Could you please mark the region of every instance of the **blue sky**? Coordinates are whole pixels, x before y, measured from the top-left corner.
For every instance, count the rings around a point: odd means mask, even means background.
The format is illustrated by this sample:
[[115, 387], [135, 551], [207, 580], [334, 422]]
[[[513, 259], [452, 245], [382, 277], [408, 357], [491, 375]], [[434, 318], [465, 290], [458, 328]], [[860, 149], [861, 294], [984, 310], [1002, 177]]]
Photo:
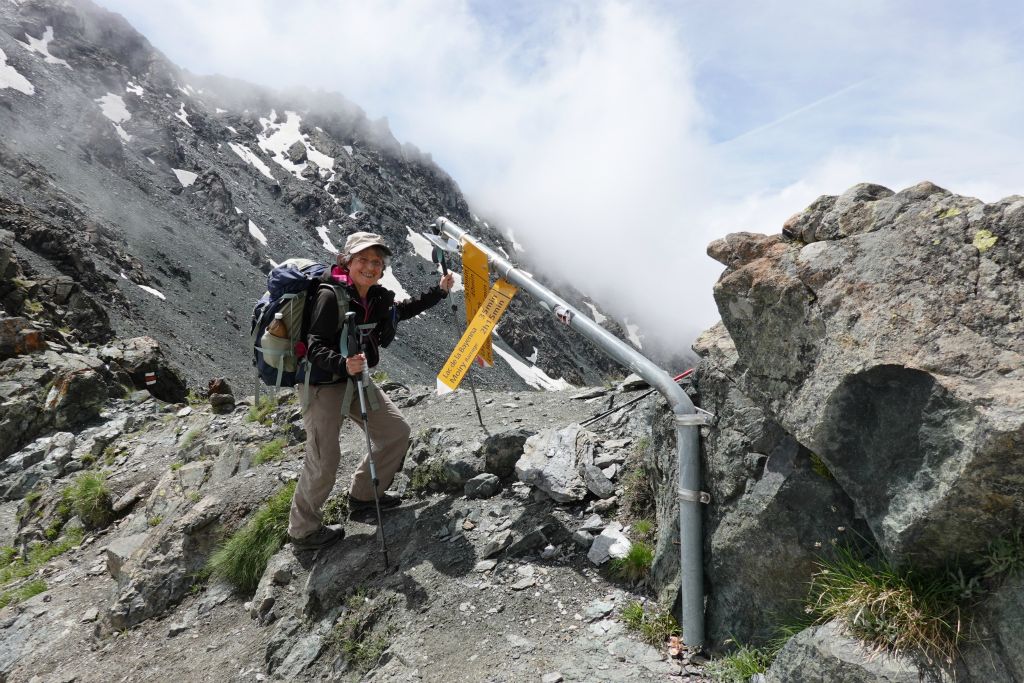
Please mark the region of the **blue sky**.
[[264, 0], [98, 0], [123, 15], [176, 63], [198, 73], [219, 73], [273, 86], [302, 85], [339, 91], [375, 117], [386, 115], [396, 136], [429, 152], [456, 178], [479, 213], [499, 219], [546, 269], [557, 269], [620, 315], [628, 314], [650, 334], [678, 340], [716, 320], [710, 289], [721, 268], [703, 254], [708, 241], [733, 231], [777, 232], [783, 221], [822, 194], [838, 194], [857, 182], [877, 182], [897, 190], [925, 179], [988, 202], [1024, 190], [1024, 10], [1018, 2], [770, 0], [759, 2], [576, 0], [562, 2], [461, 0], [290, 1]]

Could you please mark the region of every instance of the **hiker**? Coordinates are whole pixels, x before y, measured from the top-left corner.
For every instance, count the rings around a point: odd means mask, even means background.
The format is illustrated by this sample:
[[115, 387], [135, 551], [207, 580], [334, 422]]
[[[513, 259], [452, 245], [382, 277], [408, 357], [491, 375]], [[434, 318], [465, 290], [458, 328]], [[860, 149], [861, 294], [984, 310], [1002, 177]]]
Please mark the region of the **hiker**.
[[[348, 349], [347, 358], [342, 353], [345, 334], [334, 287], [320, 285], [315, 295], [307, 339], [307, 358], [312, 366], [308, 396], [303, 401], [303, 418], [307, 436], [304, 463], [293, 498], [289, 517], [288, 536], [297, 549], [318, 549], [341, 539], [345, 534], [340, 525], [323, 526], [321, 507], [334, 486], [340, 457], [339, 434], [344, 415], [363, 428], [355, 383], [365, 366], [372, 368], [379, 363], [379, 347], [390, 344], [398, 322], [414, 317], [447, 297], [455, 279], [449, 272], [436, 285], [413, 299], [394, 303], [394, 293], [379, 284], [392, 252], [378, 234], [358, 231], [349, 236], [335, 266], [324, 273], [323, 279], [349, 294], [348, 310], [353, 312], [364, 338], [363, 349]], [[378, 499], [382, 509], [400, 505], [400, 497], [385, 492], [403, 463], [409, 442], [410, 426], [390, 399], [371, 382], [366, 388], [368, 403], [368, 424], [374, 465], [379, 479]], [[367, 453], [353, 475], [348, 496], [350, 512], [359, 513], [374, 509], [374, 494]]]

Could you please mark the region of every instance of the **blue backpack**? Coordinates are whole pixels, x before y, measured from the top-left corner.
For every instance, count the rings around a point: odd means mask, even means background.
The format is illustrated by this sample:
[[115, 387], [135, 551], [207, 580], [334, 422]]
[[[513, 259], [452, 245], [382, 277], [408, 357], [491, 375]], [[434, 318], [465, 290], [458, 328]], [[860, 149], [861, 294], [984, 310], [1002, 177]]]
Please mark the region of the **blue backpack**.
[[[266, 385], [277, 387], [293, 387], [308, 381], [309, 363], [306, 359], [306, 337], [312, 305], [308, 305], [320, 285], [332, 287], [335, 292], [339, 310], [339, 321], [343, 321], [349, 306], [349, 298], [344, 288], [325, 283], [321, 279], [328, 266], [305, 259], [288, 259], [271, 270], [267, 277], [267, 290], [254, 306], [251, 323], [251, 342], [253, 350], [253, 363], [259, 379]], [[285, 336], [267, 331], [278, 313], [286, 331]]]

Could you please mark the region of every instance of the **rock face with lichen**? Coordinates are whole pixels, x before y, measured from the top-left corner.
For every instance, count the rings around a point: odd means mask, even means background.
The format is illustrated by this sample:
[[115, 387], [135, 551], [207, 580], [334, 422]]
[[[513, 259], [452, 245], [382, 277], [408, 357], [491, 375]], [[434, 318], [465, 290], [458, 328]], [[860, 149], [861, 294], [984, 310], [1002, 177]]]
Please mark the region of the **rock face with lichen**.
[[857, 185], [839, 197], [823, 197], [787, 222], [781, 237], [737, 233], [712, 243], [707, 252], [728, 267], [715, 287], [715, 297], [743, 369], [741, 387], [795, 439], [820, 457], [863, 515], [886, 556], [895, 563], [937, 567], [959, 555], [981, 552], [990, 538], [1010, 531], [1024, 513], [1024, 269], [1024, 198], [1013, 196], [990, 205], [923, 183], [898, 193], [873, 185]]

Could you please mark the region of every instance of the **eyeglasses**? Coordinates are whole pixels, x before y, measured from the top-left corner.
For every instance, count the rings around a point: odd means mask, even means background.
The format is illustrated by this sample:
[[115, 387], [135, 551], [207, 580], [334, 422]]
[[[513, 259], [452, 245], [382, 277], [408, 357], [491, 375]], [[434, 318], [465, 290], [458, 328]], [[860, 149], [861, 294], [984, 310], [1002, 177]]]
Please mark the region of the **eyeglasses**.
[[379, 259], [371, 259], [364, 257], [358, 257], [358, 256], [351, 259], [362, 266], [370, 266], [376, 269], [382, 269], [386, 266], [385, 262]]

